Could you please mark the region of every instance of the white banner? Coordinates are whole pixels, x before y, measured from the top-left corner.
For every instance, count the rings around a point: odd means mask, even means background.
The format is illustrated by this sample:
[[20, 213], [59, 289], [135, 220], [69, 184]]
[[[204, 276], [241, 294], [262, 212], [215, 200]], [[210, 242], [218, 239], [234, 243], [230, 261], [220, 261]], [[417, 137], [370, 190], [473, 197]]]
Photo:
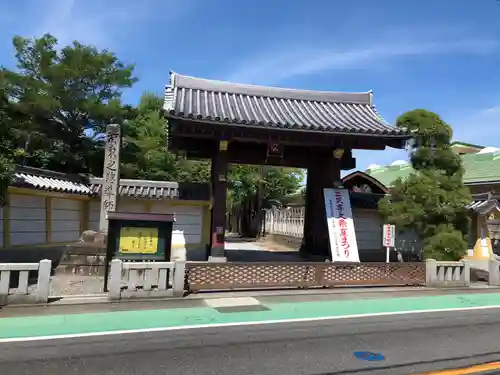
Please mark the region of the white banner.
[[324, 189], [325, 210], [329, 234], [330, 246], [332, 257], [332, 261], [349, 262], [359, 262], [359, 256], [350, 201], [349, 191], [345, 189]]

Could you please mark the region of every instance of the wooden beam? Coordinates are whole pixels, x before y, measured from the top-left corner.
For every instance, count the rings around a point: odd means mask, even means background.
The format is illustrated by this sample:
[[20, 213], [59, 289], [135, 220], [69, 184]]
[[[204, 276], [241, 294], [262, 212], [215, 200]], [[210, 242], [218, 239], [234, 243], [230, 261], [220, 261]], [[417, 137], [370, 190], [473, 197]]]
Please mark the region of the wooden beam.
[[215, 139], [222, 136], [226, 139], [245, 141], [252, 141], [260, 143], [266, 143], [270, 141], [278, 142], [287, 145], [296, 145], [304, 147], [317, 146], [325, 146], [337, 148], [354, 149], [383, 150], [388, 144], [392, 147], [402, 147], [402, 140], [399, 138], [395, 139], [390, 137], [378, 136], [369, 136], [361, 134], [343, 135], [327, 133], [314, 133], [306, 131], [296, 131], [281, 129], [273, 129], [229, 124], [225, 125], [221, 125], [198, 122], [180, 121], [178, 120], [170, 126], [169, 139], [174, 143], [176, 138], [183, 137], [203, 139]]

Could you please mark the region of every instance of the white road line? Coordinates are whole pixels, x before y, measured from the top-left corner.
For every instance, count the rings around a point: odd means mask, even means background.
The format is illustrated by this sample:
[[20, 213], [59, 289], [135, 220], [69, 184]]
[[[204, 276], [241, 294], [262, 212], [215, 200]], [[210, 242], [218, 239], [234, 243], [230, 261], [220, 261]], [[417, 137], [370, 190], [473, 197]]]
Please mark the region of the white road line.
[[160, 332], [209, 328], [265, 325], [308, 322], [333, 320], [362, 318], [380, 316], [388, 316], [444, 312], [465, 311], [500, 309], [500, 305], [494, 305], [492, 306], [483, 306], [426, 310], [414, 310], [390, 312], [359, 314], [336, 316], [332, 316], [308, 318], [296, 318], [290, 319], [241, 322], [224, 323], [204, 324], [180, 326], [121, 330], [97, 332], [69, 334], [42, 336], [11, 338], [0, 339], [0, 344], [5, 343], [25, 342], [64, 339], [82, 338], [117, 335]]

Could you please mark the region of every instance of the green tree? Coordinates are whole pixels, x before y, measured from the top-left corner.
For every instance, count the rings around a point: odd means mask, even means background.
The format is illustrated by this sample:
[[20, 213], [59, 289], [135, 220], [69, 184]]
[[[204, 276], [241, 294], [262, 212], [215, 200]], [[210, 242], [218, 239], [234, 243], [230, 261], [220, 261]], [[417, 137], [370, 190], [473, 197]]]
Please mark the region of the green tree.
[[10, 89], [4, 71], [0, 69], [0, 207], [5, 204], [5, 199], [8, 186], [12, 182], [15, 166], [15, 153], [13, 143], [14, 114], [8, 100]]
[[261, 210], [268, 207], [273, 204], [280, 204], [286, 196], [295, 192], [299, 189], [304, 177], [304, 173], [301, 169], [267, 166], [233, 165], [230, 169], [228, 175], [229, 186], [228, 191], [228, 211], [234, 215], [238, 216], [240, 220], [239, 228], [242, 235], [249, 237], [257, 236], [262, 219]]
[[436, 114], [422, 109], [418, 109], [405, 113], [397, 119], [397, 126], [406, 129], [412, 133], [414, 137], [410, 144], [410, 157], [414, 172], [404, 180], [397, 180], [389, 195], [380, 202], [380, 211], [389, 223], [396, 225], [399, 230], [405, 229], [415, 231], [423, 240], [425, 257], [440, 260], [459, 260], [465, 255], [467, 247], [466, 238], [469, 220], [466, 206], [471, 200], [469, 190], [463, 185], [462, 178], [464, 173], [459, 155], [454, 152], [450, 146], [452, 135], [452, 129]]
[[84, 129], [91, 128], [98, 133], [103, 132], [107, 123], [114, 122], [122, 123], [130, 114], [130, 108], [124, 107], [121, 103], [122, 90], [132, 86], [136, 80], [133, 74], [133, 66], [124, 64], [111, 52], [75, 42], [58, 50], [57, 39], [47, 33], [44, 37], [28, 39], [16, 36], [13, 40], [18, 69], [14, 71], [4, 70], [6, 79], [12, 87], [8, 100], [16, 112], [25, 116], [25, 121], [16, 124], [14, 136], [18, 145], [26, 149], [25, 161], [30, 165], [70, 173], [89, 172], [100, 173], [94, 168], [102, 168], [102, 146], [96, 140], [84, 136]]
[[123, 130], [124, 144], [122, 152], [121, 177], [154, 180], [207, 183], [210, 179], [210, 162], [190, 160], [171, 152], [168, 148], [167, 139], [167, 124], [162, 112], [163, 99], [158, 95], [151, 93], [144, 93], [141, 97], [132, 119], [126, 122]]

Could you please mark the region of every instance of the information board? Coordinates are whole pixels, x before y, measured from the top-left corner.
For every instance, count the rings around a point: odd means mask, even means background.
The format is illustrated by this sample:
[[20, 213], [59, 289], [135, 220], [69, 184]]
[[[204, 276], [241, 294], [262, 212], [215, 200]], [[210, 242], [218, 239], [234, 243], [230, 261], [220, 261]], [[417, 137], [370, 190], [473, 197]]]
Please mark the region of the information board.
[[120, 231], [119, 244], [119, 252], [123, 254], [156, 254], [158, 251], [159, 228], [137, 227], [122, 227]]

